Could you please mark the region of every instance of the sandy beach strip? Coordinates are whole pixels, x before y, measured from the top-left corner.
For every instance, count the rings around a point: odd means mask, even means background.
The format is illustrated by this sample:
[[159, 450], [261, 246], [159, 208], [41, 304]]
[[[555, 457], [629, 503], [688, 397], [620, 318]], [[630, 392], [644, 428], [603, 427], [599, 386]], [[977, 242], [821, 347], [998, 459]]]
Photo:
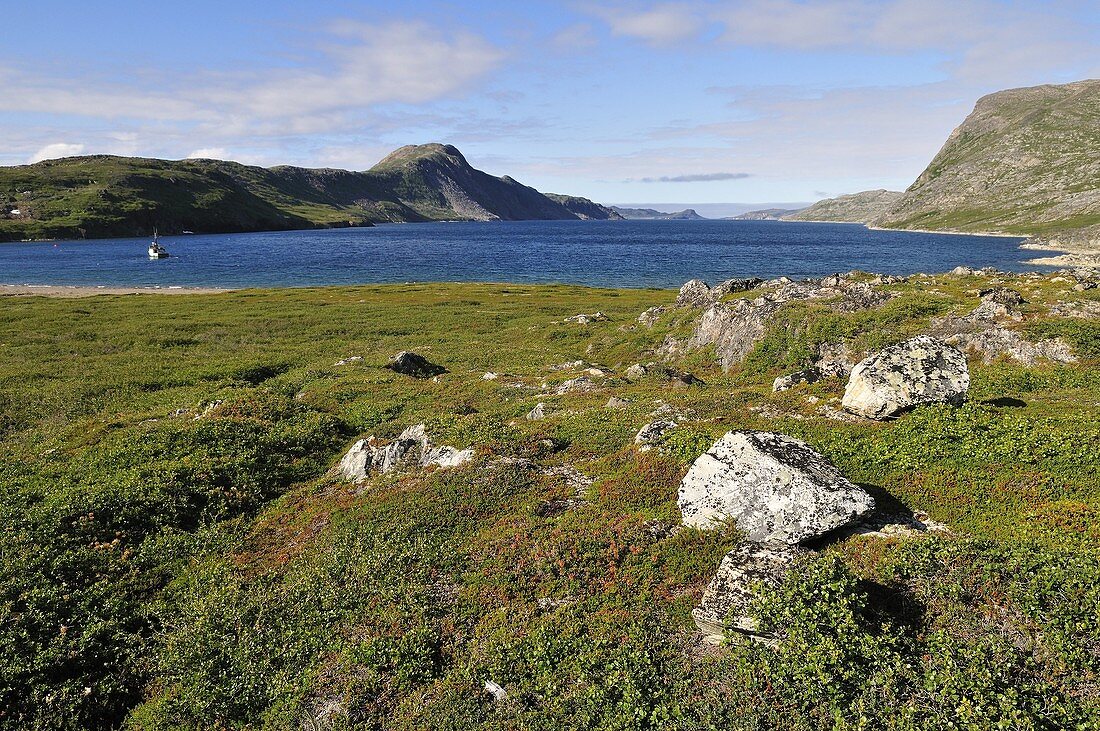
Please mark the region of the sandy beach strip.
[[0, 296], [36, 296], [66, 298], [77, 298], [101, 295], [119, 295], [140, 294], [173, 295], [215, 294], [233, 291], [229, 289], [185, 287], [132, 287], [69, 285], [28, 285], [0, 284]]

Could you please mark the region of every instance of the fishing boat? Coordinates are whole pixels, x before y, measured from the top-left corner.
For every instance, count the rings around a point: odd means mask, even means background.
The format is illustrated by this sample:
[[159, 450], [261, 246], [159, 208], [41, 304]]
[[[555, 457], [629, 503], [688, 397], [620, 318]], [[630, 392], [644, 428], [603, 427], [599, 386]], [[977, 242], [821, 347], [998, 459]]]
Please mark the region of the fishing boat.
[[151, 242], [148, 249], [148, 255], [150, 259], [159, 259], [168, 258], [170, 255], [164, 247], [159, 242], [159, 238], [155, 229], [154, 232], [153, 239]]

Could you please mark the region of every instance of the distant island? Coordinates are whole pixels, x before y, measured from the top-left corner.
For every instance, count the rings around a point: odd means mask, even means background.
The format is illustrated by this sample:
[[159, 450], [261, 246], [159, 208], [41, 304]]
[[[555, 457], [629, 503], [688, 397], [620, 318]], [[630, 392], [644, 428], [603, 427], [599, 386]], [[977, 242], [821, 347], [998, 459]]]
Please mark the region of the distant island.
[[623, 218], [629, 220], [705, 220], [703, 216], [699, 215], [695, 210], [690, 208], [675, 212], [664, 212], [649, 208], [635, 208], [611, 206], [611, 210]]
[[28, 165], [0, 168], [0, 241], [141, 236], [157, 228], [163, 233], [218, 233], [365, 226], [383, 222], [620, 219], [618, 213], [585, 198], [544, 194], [507, 176], [497, 178], [472, 167], [454, 146], [433, 143], [401, 147], [366, 172], [281, 166], [266, 168], [210, 159], [166, 160], [101, 155], [63, 158]]

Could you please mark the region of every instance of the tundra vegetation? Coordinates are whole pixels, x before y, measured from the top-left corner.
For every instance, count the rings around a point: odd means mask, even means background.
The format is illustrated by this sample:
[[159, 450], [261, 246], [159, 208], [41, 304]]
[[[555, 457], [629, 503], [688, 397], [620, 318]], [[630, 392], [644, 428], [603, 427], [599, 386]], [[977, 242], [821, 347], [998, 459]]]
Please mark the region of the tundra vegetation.
[[[773, 379], [812, 364], [819, 344], [847, 340], [856, 351], [883, 347], [928, 330], [932, 318], [971, 311], [991, 276], [938, 276], [881, 285], [897, 295], [881, 306], [845, 313], [820, 300], [784, 304], [745, 359], [724, 372], [708, 347], [672, 356], [668, 364], [699, 379], [690, 385], [655, 368], [623, 379], [631, 364], [652, 362], [665, 337], [686, 338], [700, 315], [666, 291], [506, 285], [408, 285], [54, 299], [13, 296], [0, 301], [0, 726], [5, 729], [1012, 729], [1100, 729], [1100, 320], [1055, 313], [1096, 312], [1100, 290], [1077, 291], [1067, 277], [999, 278], [1026, 298], [1017, 328], [1029, 338], [1062, 337], [1079, 361], [1030, 365], [970, 358], [970, 394], [965, 404], [921, 406], [892, 421], [836, 420], [821, 406], [838, 403], [846, 382], [834, 375], [773, 394]], [[681, 527], [676, 488], [691, 462], [731, 429], [763, 429], [803, 439], [882, 504], [924, 511], [951, 532], [913, 537], [849, 536], [826, 545], [759, 598], [751, 611], [774, 643], [731, 639], [719, 648], [703, 644], [690, 614], [723, 557], [739, 540], [735, 524], [708, 531]], [[476, 450], [474, 461], [461, 467], [396, 470], [350, 485], [332, 469], [360, 437], [391, 439], [418, 422], [437, 443]], [[383, 367], [402, 350], [415, 351], [447, 369], [435, 378], [414, 378]], [[676, 426], [652, 450], [637, 450], [633, 437], [657, 413], [675, 415]], [[639, 313], [658, 304], [652, 328], [635, 321]], [[594, 311], [607, 316], [578, 323], [565, 318]], [[542, 402], [544, 418], [523, 418]]]

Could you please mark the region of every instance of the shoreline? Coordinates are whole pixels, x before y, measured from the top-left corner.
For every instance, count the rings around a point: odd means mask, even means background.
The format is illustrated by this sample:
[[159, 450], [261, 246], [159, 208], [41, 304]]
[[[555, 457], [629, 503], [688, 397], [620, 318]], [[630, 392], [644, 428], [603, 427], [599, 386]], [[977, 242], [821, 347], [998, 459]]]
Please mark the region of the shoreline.
[[60, 298], [76, 298], [104, 295], [156, 294], [173, 295], [218, 294], [235, 291], [229, 288], [185, 287], [180, 286], [160, 287], [136, 287], [101, 285], [30, 285], [0, 284], [0, 297], [6, 296], [17, 297], [38, 296]]

